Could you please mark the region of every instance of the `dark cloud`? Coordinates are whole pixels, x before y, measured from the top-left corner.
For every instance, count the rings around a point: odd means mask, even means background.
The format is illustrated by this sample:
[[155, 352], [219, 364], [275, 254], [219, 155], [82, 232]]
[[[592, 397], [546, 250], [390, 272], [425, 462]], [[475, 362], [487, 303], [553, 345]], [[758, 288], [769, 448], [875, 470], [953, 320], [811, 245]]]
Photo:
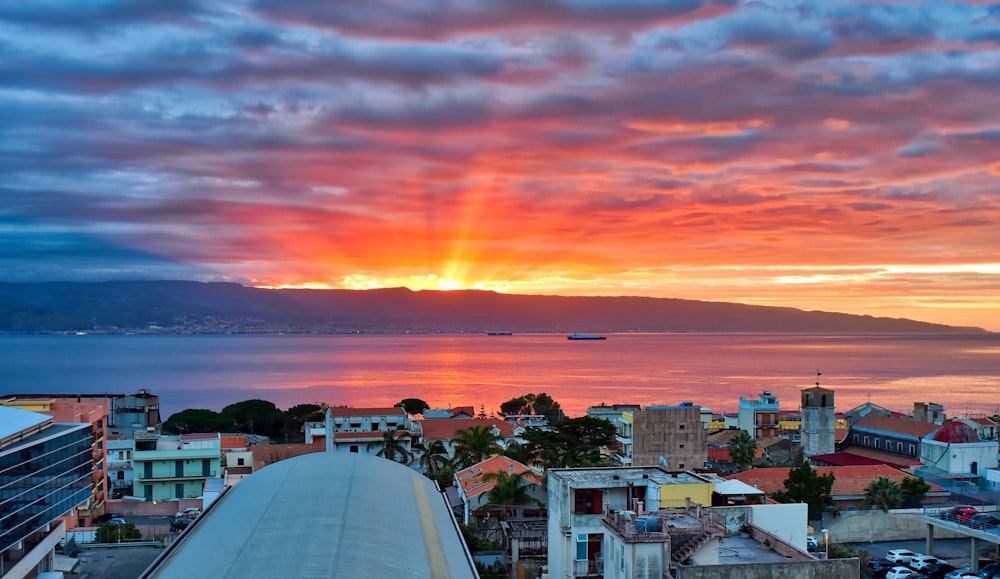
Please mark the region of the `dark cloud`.
[[694, 16], [701, 10], [731, 9], [736, 4], [735, 0], [518, 0], [497, 3], [489, 0], [472, 0], [443, 4], [433, 0], [419, 0], [403, 3], [387, 0], [375, 0], [359, 3], [304, 0], [297, 2], [284, 2], [280, 0], [257, 0], [253, 6], [261, 15], [279, 22], [334, 29], [342, 32], [381, 38], [443, 39], [472, 34], [483, 34], [511, 29], [538, 28], [572, 29], [591, 28], [606, 30], [630, 27], [647, 28], [668, 20]]

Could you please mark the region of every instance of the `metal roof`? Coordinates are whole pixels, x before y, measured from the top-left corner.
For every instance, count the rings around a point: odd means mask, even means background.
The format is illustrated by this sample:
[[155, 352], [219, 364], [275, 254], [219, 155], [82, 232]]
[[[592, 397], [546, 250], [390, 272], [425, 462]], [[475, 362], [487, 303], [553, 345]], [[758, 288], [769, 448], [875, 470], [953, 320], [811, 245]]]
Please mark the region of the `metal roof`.
[[0, 439], [12, 436], [22, 431], [52, 420], [51, 416], [8, 406], [0, 405]]
[[634, 481], [648, 480], [659, 485], [680, 484], [695, 484], [707, 482], [707, 479], [686, 471], [669, 471], [660, 467], [649, 466], [645, 467], [595, 468], [569, 469], [548, 469], [549, 476], [560, 478], [578, 483], [596, 483], [607, 484], [614, 480], [622, 484]]
[[383, 577], [424, 579], [430, 577], [475, 578], [479, 577], [446, 501], [433, 482], [406, 466], [379, 457], [350, 453], [315, 453], [277, 462], [257, 472], [226, 491], [141, 577], [166, 579], [200, 577], [227, 578], [334, 578]]

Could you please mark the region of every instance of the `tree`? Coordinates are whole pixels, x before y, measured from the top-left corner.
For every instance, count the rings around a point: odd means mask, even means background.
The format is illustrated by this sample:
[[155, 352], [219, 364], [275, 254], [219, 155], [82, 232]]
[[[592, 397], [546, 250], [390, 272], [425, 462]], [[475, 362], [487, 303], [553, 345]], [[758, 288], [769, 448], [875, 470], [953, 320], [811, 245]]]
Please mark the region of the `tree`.
[[421, 414], [426, 410], [430, 408], [426, 402], [417, 398], [406, 398], [394, 406], [403, 408], [405, 412], [412, 415]]
[[445, 470], [451, 463], [447, 450], [442, 441], [438, 440], [434, 440], [427, 445], [419, 444], [414, 447], [421, 452], [417, 460], [419, 466], [421, 467], [428, 478], [433, 478], [443, 470]]
[[527, 482], [522, 473], [509, 473], [505, 471], [496, 471], [486, 473], [481, 477], [481, 481], [486, 482], [496, 481], [494, 485], [487, 494], [487, 504], [478, 510], [491, 510], [496, 507], [501, 507], [500, 521], [504, 520], [509, 513], [517, 506], [530, 505], [542, 506], [542, 502], [528, 494]]
[[501, 404], [500, 411], [504, 416], [530, 414], [545, 416], [552, 423], [563, 419], [563, 415], [560, 404], [544, 392], [537, 394], [528, 394], [511, 399]]
[[489, 456], [500, 452], [499, 442], [500, 437], [494, 433], [491, 426], [475, 425], [456, 431], [456, 466], [464, 468], [482, 461]]
[[274, 403], [259, 399], [251, 399], [231, 404], [222, 409], [221, 414], [231, 420], [232, 424], [231, 428], [238, 432], [261, 435], [276, 440], [282, 436], [282, 428], [285, 418], [283, 412], [276, 407]]
[[382, 442], [376, 443], [380, 448], [376, 455], [404, 464], [408, 464], [412, 458], [411, 454], [405, 447], [397, 435], [397, 431], [388, 431], [383, 433]]
[[780, 502], [787, 503], [806, 503], [808, 507], [808, 516], [810, 520], [821, 519], [823, 511], [833, 505], [831, 494], [835, 476], [831, 473], [820, 475], [812, 469], [807, 461], [798, 467], [789, 469], [788, 477], [784, 482], [785, 492], [774, 493], [772, 497]]
[[141, 539], [142, 535], [133, 523], [127, 523], [123, 524], [105, 524], [101, 525], [97, 528], [95, 540], [99, 543], [116, 543]]
[[908, 508], [914, 508], [918, 507], [922, 504], [924, 497], [931, 487], [923, 478], [906, 476], [900, 485], [901, 491], [903, 495], [903, 507]]
[[325, 417], [325, 406], [320, 404], [301, 404], [290, 407], [284, 414], [283, 419], [282, 438], [284, 442], [301, 442], [304, 438], [302, 430], [305, 423], [310, 422], [322, 421]]
[[729, 454], [738, 471], [746, 471], [751, 465], [756, 456], [757, 447], [756, 442], [747, 432], [742, 430], [730, 440], [728, 447]]
[[903, 501], [903, 495], [899, 484], [893, 480], [881, 475], [866, 486], [865, 491], [865, 495], [864, 504], [876, 507], [887, 513], [889, 509], [900, 505]]
[[224, 431], [232, 427], [229, 418], [207, 409], [186, 409], [171, 415], [164, 423], [162, 429], [165, 433], [174, 434], [207, 433]]
[[615, 428], [609, 421], [587, 416], [560, 421], [554, 424], [549, 429], [529, 428], [521, 435], [525, 441], [524, 448], [519, 450], [525, 460], [518, 460], [527, 464], [541, 462], [548, 468], [560, 467], [571, 468], [603, 465], [605, 462], [601, 455], [601, 449], [611, 445], [615, 439]]

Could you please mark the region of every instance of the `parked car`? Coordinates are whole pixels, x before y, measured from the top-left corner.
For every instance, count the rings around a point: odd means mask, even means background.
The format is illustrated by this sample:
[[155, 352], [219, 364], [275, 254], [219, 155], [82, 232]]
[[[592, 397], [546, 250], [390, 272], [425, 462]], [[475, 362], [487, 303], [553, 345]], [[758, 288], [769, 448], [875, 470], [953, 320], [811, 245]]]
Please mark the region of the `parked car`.
[[123, 525], [127, 524], [126, 518], [118, 517], [114, 517], [101, 524], [119, 525]]
[[818, 550], [818, 543], [816, 539], [813, 535], [808, 535], [806, 540], [807, 544], [807, 551], [814, 551]]
[[113, 519], [120, 519], [125, 520], [125, 516], [123, 514], [115, 512], [110, 512], [99, 516], [94, 520], [100, 524], [105, 524], [109, 522]]
[[970, 565], [967, 564], [946, 574], [943, 579], [979, 579], [978, 575], [970, 570]]
[[201, 510], [197, 507], [189, 507], [175, 514], [176, 519], [184, 518], [191, 519], [197, 518], [201, 514]]
[[898, 565], [883, 558], [877, 558], [875, 559], [869, 559], [868, 564], [871, 572], [871, 576], [876, 579], [882, 579], [886, 576], [887, 572]]
[[919, 573], [909, 567], [897, 566], [889, 570], [886, 575], [886, 579], [912, 579]]
[[927, 565], [934, 564], [947, 564], [947, 561], [936, 557], [932, 555], [920, 555], [911, 558], [910, 562], [908, 563], [911, 568], [918, 571], [922, 571]]
[[895, 563], [909, 564], [913, 557], [921, 556], [919, 554], [906, 549], [895, 549], [888, 551], [885, 557], [886, 559]]
[[987, 529], [1000, 527], [1000, 516], [992, 513], [977, 513], [969, 518], [966, 524], [975, 528], [982, 528]]
[[939, 517], [945, 520], [958, 522], [964, 524], [973, 516], [980, 512], [972, 506], [957, 506], [946, 509], [939, 512]]
[[947, 563], [930, 563], [923, 567], [920, 572], [934, 579], [942, 579], [947, 574], [955, 570], [955, 567]]
[[1000, 577], [1000, 562], [995, 562], [984, 566], [979, 570], [978, 575], [980, 578], [991, 579], [995, 578]]

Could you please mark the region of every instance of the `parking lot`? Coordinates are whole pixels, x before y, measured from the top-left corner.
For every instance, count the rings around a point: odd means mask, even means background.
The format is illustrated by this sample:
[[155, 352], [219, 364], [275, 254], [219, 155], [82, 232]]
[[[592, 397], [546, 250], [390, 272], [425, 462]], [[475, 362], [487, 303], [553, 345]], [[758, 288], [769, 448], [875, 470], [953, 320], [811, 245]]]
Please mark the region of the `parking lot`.
[[89, 549], [82, 549], [76, 552], [75, 557], [78, 561], [71, 572], [64, 573], [67, 578], [71, 577], [77, 579], [98, 578], [107, 579], [136, 579], [164, 549], [160, 547], [143, 546], [118, 547]]

